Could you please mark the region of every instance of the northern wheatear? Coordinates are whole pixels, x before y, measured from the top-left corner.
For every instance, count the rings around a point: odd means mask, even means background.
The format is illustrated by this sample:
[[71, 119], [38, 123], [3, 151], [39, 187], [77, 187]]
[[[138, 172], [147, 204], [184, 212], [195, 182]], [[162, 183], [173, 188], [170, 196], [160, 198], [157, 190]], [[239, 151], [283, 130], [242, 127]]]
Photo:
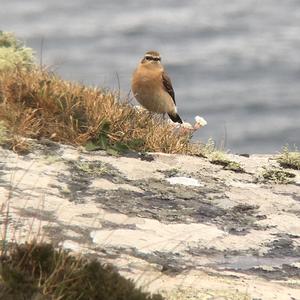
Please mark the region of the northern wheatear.
[[133, 74], [131, 86], [134, 96], [141, 105], [150, 111], [158, 113], [167, 113], [172, 121], [174, 122], [183, 123], [180, 117], [177, 113], [174, 90], [170, 79], [166, 73], [161, 63], [161, 58], [159, 53], [155, 51], [148, 51], [146, 53]]

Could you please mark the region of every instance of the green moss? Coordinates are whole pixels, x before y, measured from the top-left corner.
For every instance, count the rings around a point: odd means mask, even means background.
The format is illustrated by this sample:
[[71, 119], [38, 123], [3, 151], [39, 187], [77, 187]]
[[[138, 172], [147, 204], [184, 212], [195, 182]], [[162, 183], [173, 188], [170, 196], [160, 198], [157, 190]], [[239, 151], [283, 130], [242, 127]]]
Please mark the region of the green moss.
[[224, 152], [218, 150], [214, 150], [208, 154], [209, 161], [213, 164], [224, 166], [222, 167], [226, 170], [228, 170], [233, 171], [239, 173], [243, 173], [246, 171], [241, 167], [240, 163], [233, 161], [229, 160]]
[[99, 176], [108, 173], [108, 171], [107, 167], [103, 164], [96, 164], [85, 162], [76, 162], [75, 165], [76, 169], [85, 173], [92, 175]]
[[80, 299], [131, 300], [163, 300], [162, 296], [158, 295], [151, 295], [136, 288], [133, 282], [124, 278], [115, 271], [112, 266], [99, 264], [101, 263], [95, 260], [89, 260], [72, 256], [62, 250], [57, 251], [49, 244], [26, 243], [21, 245], [13, 245], [6, 254], [2, 254], [0, 260], [0, 299], [65, 299], [67, 300]]
[[300, 170], [300, 153], [295, 147], [295, 151], [289, 151], [289, 149], [287, 145], [286, 147], [284, 147], [282, 152], [278, 158], [277, 161], [279, 162], [280, 166], [284, 168], [288, 168], [298, 170]]
[[156, 170], [159, 172], [163, 174], [167, 177], [174, 177], [179, 175], [180, 171], [179, 169], [175, 168], [170, 168], [172, 169], [164, 170]]
[[294, 183], [293, 177], [294, 179], [296, 176], [294, 173], [288, 172], [280, 168], [274, 168], [276, 167], [268, 168], [265, 167], [258, 181], [265, 182], [272, 182], [278, 184], [285, 184]]
[[109, 135], [111, 124], [108, 120], [104, 120], [100, 126], [97, 136], [93, 139], [89, 140], [85, 145], [86, 150], [88, 151], [105, 150], [108, 155], [118, 156], [127, 152], [130, 150], [141, 150], [145, 144], [144, 140], [139, 138], [135, 139], [129, 140], [125, 143], [120, 141], [118, 141], [112, 144], [109, 139]]
[[201, 154], [205, 157], [209, 159], [209, 160], [212, 164], [221, 165], [226, 170], [230, 170], [236, 172], [241, 172], [239, 173], [245, 172], [244, 170], [238, 162], [232, 161], [227, 158], [225, 152], [217, 148], [214, 141], [210, 138], [207, 143], [201, 147]]
[[219, 165], [222, 165], [225, 170], [228, 170], [233, 171], [239, 173], [244, 173], [245, 171], [238, 162], [232, 161], [225, 159], [214, 159], [210, 160], [211, 163]]
[[30, 69], [34, 62], [34, 54], [32, 49], [24, 46], [24, 44], [16, 39], [14, 35], [11, 33], [0, 31], [0, 71], [16, 68], [17, 67], [23, 69]]

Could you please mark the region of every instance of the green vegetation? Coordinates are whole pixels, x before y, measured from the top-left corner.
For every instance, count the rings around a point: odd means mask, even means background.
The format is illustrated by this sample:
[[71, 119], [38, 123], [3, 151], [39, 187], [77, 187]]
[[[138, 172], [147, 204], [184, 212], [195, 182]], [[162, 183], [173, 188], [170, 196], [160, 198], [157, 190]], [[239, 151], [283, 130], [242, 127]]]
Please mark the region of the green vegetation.
[[163, 170], [156, 170], [159, 172], [163, 174], [167, 177], [174, 177], [179, 175], [180, 173], [180, 169], [176, 168], [171, 168], [173, 169]]
[[258, 181], [265, 182], [272, 182], [278, 184], [285, 184], [294, 183], [293, 177], [294, 179], [296, 176], [294, 173], [288, 172], [280, 168], [274, 168], [276, 167], [268, 168], [265, 167], [261, 175], [258, 179]]
[[206, 145], [202, 147], [202, 154], [209, 159], [209, 161], [213, 164], [224, 166], [222, 167], [226, 170], [228, 170], [233, 171], [239, 173], [244, 173], [245, 171], [240, 164], [240, 163], [233, 161], [229, 160], [226, 156], [225, 152], [220, 150], [216, 147], [214, 142], [210, 139]]
[[216, 155], [223, 155], [224, 157], [224, 152], [218, 149], [214, 142], [212, 138], [208, 139], [207, 143], [205, 144], [200, 145], [201, 152], [197, 155], [204, 157], [209, 158], [211, 158]]
[[79, 161], [80, 162], [75, 162], [75, 167], [79, 170], [90, 175], [95, 175], [97, 176], [102, 175], [108, 173], [108, 170], [106, 166], [98, 165], [94, 163], [81, 162]]
[[8, 251], [2, 251], [0, 258], [0, 299], [12, 300], [41, 299], [51, 299], [55, 300], [62, 299], [71, 300], [75, 299], [82, 300], [88, 299], [119, 300], [162, 300], [163, 298], [159, 295], [151, 295], [142, 291], [134, 286], [133, 282], [122, 277], [109, 265], [102, 265], [99, 261], [75, 257], [62, 250], [55, 250], [51, 244], [38, 244], [33, 242], [20, 245], [10, 245]]
[[29, 69], [34, 65], [34, 60], [33, 49], [25, 47], [23, 43], [17, 40], [13, 34], [1, 31], [0, 32], [0, 71], [17, 68], [22, 69]]
[[233, 171], [239, 173], [243, 173], [246, 171], [241, 167], [240, 163], [233, 161], [231, 161], [225, 158], [221, 158], [223, 159], [213, 159], [209, 161], [214, 164], [223, 166], [223, 169]]
[[284, 168], [288, 168], [298, 170], [300, 170], [300, 153], [295, 147], [295, 150], [293, 151], [289, 151], [289, 149], [287, 145], [286, 147], [284, 147], [282, 152], [278, 158], [277, 161], [279, 162], [280, 166]]
[[113, 144], [110, 143], [109, 137], [109, 133], [111, 125], [109, 121], [104, 120], [100, 126], [100, 128], [97, 136], [88, 141], [85, 145], [86, 150], [89, 151], [101, 150], [105, 150], [107, 154], [108, 154], [116, 156], [123, 154], [127, 152], [131, 149], [137, 149], [144, 146], [144, 142], [142, 138], [125, 141], [127, 142], [118, 141]]

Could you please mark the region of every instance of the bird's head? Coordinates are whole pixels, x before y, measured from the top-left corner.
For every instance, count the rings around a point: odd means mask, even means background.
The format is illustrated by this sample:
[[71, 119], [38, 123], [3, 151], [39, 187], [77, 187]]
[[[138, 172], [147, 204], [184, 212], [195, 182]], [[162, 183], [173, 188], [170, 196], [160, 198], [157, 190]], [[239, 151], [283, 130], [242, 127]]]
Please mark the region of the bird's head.
[[161, 57], [159, 53], [160, 52], [154, 51], [147, 51], [144, 56], [141, 62], [141, 64], [146, 65], [144, 66], [151, 65], [159, 65], [160, 67], [161, 61]]

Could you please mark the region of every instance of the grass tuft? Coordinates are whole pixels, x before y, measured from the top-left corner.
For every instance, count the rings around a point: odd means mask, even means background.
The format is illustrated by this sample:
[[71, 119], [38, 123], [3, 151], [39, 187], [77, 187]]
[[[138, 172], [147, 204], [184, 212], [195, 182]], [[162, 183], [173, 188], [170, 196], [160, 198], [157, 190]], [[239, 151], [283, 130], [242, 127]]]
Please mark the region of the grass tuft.
[[283, 148], [282, 152], [278, 158], [277, 160], [281, 167], [286, 168], [294, 169], [296, 170], [300, 170], [300, 153], [295, 147], [295, 151], [289, 151], [289, 150], [288, 146], [287, 146]]
[[288, 172], [280, 168], [274, 168], [276, 167], [268, 168], [265, 167], [259, 179], [258, 178], [259, 181], [267, 183], [267, 182], [271, 183], [280, 184], [287, 184], [294, 183], [293, 177], [294, 179], [296, 176], [294, 173]]
[[190, 143], [191, 134], [182, 132], [161, 119], [161, 117], [152, 115], [146, 111], [137, 110], [125, 101], [119, 101], [119, 92], [98, 88], [87, 87], [80, 84], [63, 80], [54, 74], [36, 68], [30, 71], [23, 70], [18, 68], [0, 73], [0, 120], [9, 131], [11, 147], [16, 151], [26, 149], [26, 142], [22, 137], [37, 138], [46, 138], [57, 142], [74, 145], [83, 145], [92, 150], [96, 148], [118, 153], [128, 149], [139, 151], [147, 151], [171, 153], [191, 153], [193, 148]]
[[227, 157], [225, 152], [217, 148], [213, 140], [209, 139], [206, 145], [199, 149], [201, 149], [203, 155], [208, 158], [211, 163], [214, 164], [223, 166], [223, 169], [232, 171], [238, 173], [245, 173], [245, 171], [241, 165], [240, 163], [233, 161], [229, 160]]
[[103, 265], [99, 262], [95, 260], [89, 260], [72, 256], [65, 251], [61, 250], [55, 250], [51, 244], [38, 244], [33, 242], [19, 245], [15, 244], [10, 246], [9, 251], [1, 254], [0, 261], [0, 298], [3, 299], [62, 299], [71, 300], [76, 299], [80, 300], [89, 299], [125, 300], [129, 299], [134, 300], [162, 300], [163, 298], [159, 295], [151, 295], [142, 291], [134, 285], [132, 281], [124, 278], [115, 271], [111, 265]]

